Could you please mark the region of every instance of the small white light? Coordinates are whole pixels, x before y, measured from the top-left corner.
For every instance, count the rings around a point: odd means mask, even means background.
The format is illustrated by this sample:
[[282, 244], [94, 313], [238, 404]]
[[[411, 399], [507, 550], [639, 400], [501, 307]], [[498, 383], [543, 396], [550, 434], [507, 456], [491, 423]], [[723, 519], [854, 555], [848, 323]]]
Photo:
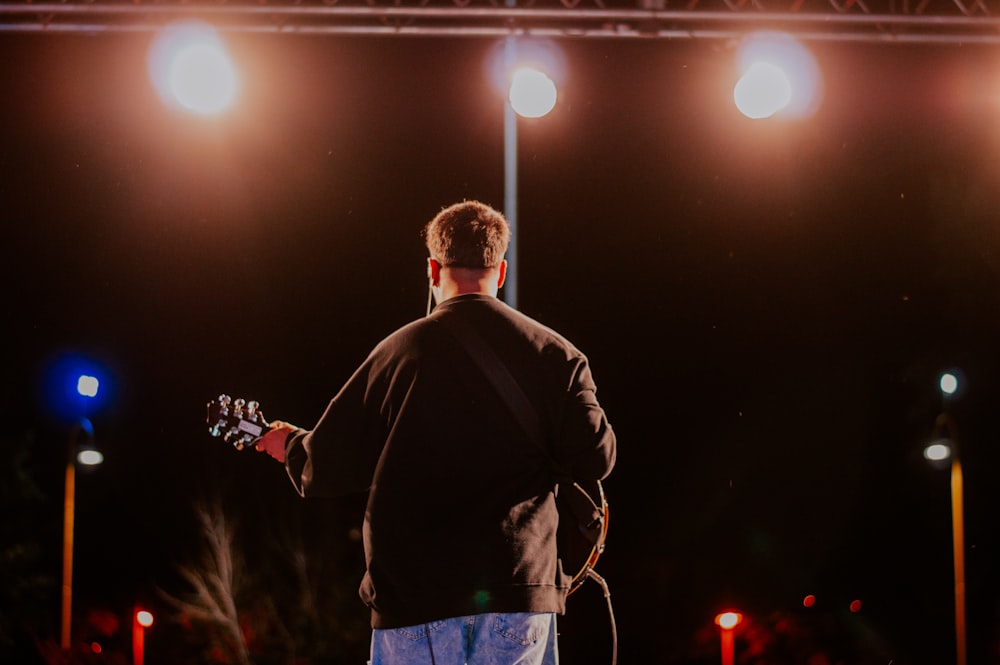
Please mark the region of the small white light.
[[940, 377], [940, 388], [943, 393], [947, 395], [953, 395], [956, 391], [958, 387], [958, 379], [954, 374], [946, 373]]
[[731, 611], [727, 611], [716, 616], [715, 623], [725, 630], [731, 630], [737, 626], [738, 624], [742, 622], [742, 614]]
[[104, 462], [104, 456], [100, 451], [92, 449], [86, 449], [80, 451], [77, 456], [77, 461], [81, 464], [88, 466], [95, 466]]
[[951, 450], [950, 446], [944, 443], [937, 443], [927, 446], [924, 450], [924, 457], [930, 461], [942, 461], [948, 459], [951, 455]]

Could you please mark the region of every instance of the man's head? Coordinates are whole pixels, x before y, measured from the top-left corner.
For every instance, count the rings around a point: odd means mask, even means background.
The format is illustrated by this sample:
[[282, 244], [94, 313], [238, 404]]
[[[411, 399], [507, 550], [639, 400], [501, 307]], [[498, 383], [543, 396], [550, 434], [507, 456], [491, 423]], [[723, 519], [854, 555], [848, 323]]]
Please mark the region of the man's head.
[[488, 293], [494, 295], [503, 283], [506, 273], [505, 255], [510, 239], [510, 225], [502, 213], [487, 205], [477, 201], [465, 201], [445, 208], [426, 224], [422, 232], [429, 253], [428, 272], [435, 298], [439, 302], [452, 296], [467, 293]]
[[444, 267], [473, 268], [497, 268], [502, 261], [510, 240], [510, 228], [507, 220], [500, 212], [487, 205], [477, 201], [465, 201], [445, 208], [424, 227], [423, 234], [430, 256]]

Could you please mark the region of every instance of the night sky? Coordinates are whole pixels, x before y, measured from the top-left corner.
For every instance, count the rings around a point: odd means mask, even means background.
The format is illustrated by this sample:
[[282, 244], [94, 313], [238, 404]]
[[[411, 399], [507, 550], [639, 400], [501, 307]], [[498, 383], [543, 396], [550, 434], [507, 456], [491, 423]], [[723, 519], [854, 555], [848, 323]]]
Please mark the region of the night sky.
[[[1000, 59], [994, 47], [810, 43], [825, 77], [825, 98], [814, 117], [803, 120], [748, 121], [731, 103], [734, 44], [704, 41], [593, 41], [563, 39], [568, 72], [554, 113], [519, 125], [519, 309], [564, 333], [587, 354], [619, 443], [619, 464], [605, 485], [613, 512], [608, 547], [597, 568], [611, 585], [622, 663], [698, 663], [718, 660], [714, 613], [731, 606], [747, 614], [743, 662], [779, 662], [773, 636], [811, 627], [815, 648], [844, 663], [949, 663], [955, 657], [948, 473], [928, 467], [919, 454], [943, 405], [936, 383], [941, 371], [959, 369], [962, 389], [949, 403], [961, 433], [965, 481], [970, 664], [1000, 663], [1000, 532], [995, 515], [1000, 365], [995, 343], [1000, 325]], [[69, 351], [91, 358], [108, 372], [104, 404], [90, 416], [107, 463], [78, 479], [78, 602], [126, 611], [137, 598], [156, 605], [152, 589], [176, 583], [175, 566], [196, 548], [193, 504], [220, 492], [258, 504], [303, 511], [280, 467], [261, 456], [239, 454], [205, 433], [203, 405], [221, 391], [260, 400], [267, 416], [309, 426], [379, 338], [424, 313], [427, 280], [419, 228], [443, 206], [468, 197], [503, 206], [503, 107], [484, 70], [492, 42], [479, 39], [226, 35], [244, 84], [239, 106], [222, 119], [195, 119], [164, 107], [147, 79], [145, 57], [151, 35], [0, 35], [0, 190], [4, 444], [29, 440], [26, 468], [46, 495], [31, 517], [57, 580], [65, 428], [47, 406], [40, 384], [52, 358]], [[609, 626], [599, 588], [588, 584], [572, 598], [562, 629], [566, 664], [605, 662]], [[167, 618], [148, 638], [150, 665], [165, 648], [172, 627]], [[748, 652], [771, 643], [770, 660]]]

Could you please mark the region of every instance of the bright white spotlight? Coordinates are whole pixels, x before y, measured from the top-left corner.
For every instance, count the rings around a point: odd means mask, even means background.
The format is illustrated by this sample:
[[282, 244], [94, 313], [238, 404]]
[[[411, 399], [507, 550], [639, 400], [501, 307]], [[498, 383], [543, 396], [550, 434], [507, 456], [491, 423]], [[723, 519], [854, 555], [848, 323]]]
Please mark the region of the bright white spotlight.
[[[797, 41], [787, 34], [775, 32], [760, 32], [750, 35], [741, 42], [737, 55], [737, 64], [741, 77], [734, 90], [734, 98], [740, 111], [751, 117], [769, 117], [765, 115], [754, 115], [747, 112], [741, 104], [740, 98], [764, 96], [775, 100], [770, 103], [771, 113], [796, 117], [810, 116], [819, 105], [822, 95], [822, 78], [817, 64], [811, 53]], [[768, 105], [758, 102], [760, 106], [754, 113], [762, 113], [767, 110]], [[782, 105], [777, 101], [783, 98], [787, 85], [787, 101]], [[749, 94], [751, 90], [771, 90], [767, 94], [760, 92]], [[747, 101], [748, 109], [753, 107]]]
[[791, 85], [785, 72], [780, 68], [768, 62], [759, 61], [752, 64], [734, 87], [734, 100], [738, 109], [746, 116], [753, 119], [767, 118], [787, 107], [791, 100], [792, 94]]
[[509, 100], [513, 109], [517, 114], [527, 118], [536, 118], [544, 116], [554, 108], [557, 98], [557, 92], [555, 84], [545, 73], [533, 68], [524, 67], [515, 71], [512, 78], [509, 94]]
[[149, 54], [149, 71], [155, 87], [163, 100], [172, 105], [191, 112], [207, 115], [217, 114], [229, 108], [235, 100], [237, 92], [237, 79], [235, 70], [223, 44], [214, 28], [206, 23], [191, 21], [171, 24], [162, 31], [153, 42]]
[[941, 376], [939, 385], [942, 392], [947, 395], [952, 395], [957, 391], [958, 385], [958, 379], [954, 374], [946, 373]]

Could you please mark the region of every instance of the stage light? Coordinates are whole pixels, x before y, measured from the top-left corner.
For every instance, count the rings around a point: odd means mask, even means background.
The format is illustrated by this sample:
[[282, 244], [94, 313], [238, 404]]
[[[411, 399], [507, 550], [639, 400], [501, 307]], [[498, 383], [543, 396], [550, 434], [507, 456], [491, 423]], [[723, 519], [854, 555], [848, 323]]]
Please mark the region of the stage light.
[[516, 70], [513, 74], [509, 94], [509, 101], [513, 109], [518, 115], [528, 118], [538, 118], [544, 116], [554, 108], [557, 98], [556, 86], [550, 77], [542, 71], [528, 67], [523, 67]]
[[805, 117], [814, 113], [822, 98], [822, 78], [817, 64], [811, 53], [790, 35], [777, 32], [758, 32], [750, 35], [741, 42], [737, 54], [737, 64], [740, 77], [734, 89], [734, 99], [740, 111], [751, 118], [764, 118], [776, 115], [795, 117]]
[[203, 115], [215, 115], [229, 109], [236, 99], [238, 86], [236, 72], [224, 45], [213, 27], [200, 21], [185, 21], [168, 25], [155, 38], [150, 48], [148, 60], [149, 72], [155, 88], [162, 99], [176, 108]]
[[557, 88], [565, 83], [566, 66], [564, 53], [560, 47], [551, 40], [527, 37], [510, 37], [497, 42], [484, 62], [492, 87], [500, 94], [508, 97], [516, 72], [527, 69], [543, 73], [552, 82], [552, 86]]
[[791, 85], [787, 76], [782, 69], [768, 62], [754, 62], [740, 79], [734, 89], [734, 100], [739, 110], [746, 116], [753, 119], [767, 118], [787, 107], [791, 100], [792, 94]]

